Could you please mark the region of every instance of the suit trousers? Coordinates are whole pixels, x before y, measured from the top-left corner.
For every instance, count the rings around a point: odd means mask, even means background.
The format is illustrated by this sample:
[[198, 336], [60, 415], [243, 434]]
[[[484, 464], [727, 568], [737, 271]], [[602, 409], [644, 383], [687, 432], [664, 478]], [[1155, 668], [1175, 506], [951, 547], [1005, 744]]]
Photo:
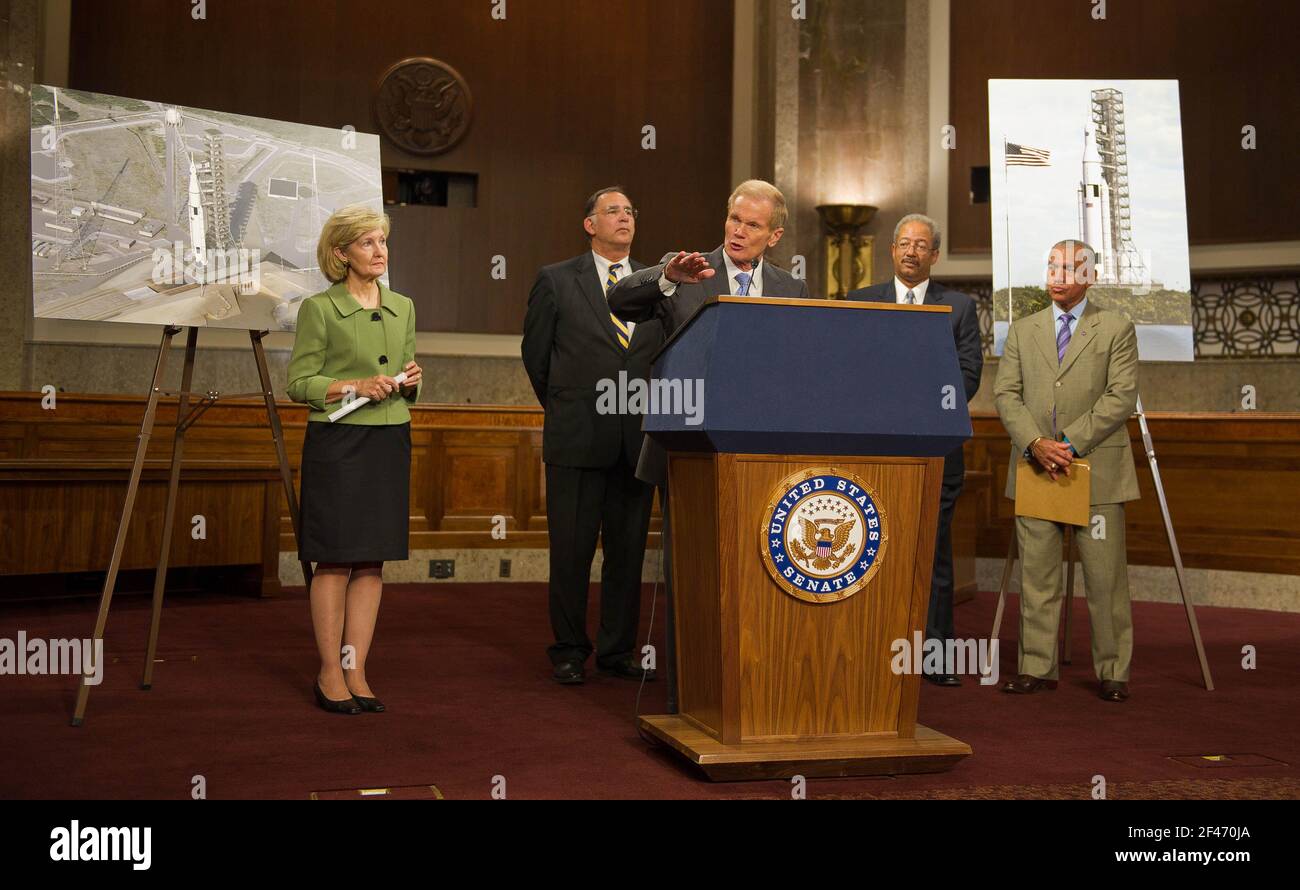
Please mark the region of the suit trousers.
[[555, 642], [547, 651], [553, 664], [569, 661], [584, 662], [594, 649], [586, 629], [589, 580], [598, 537], [602, 545], [600, 622], [595, 647], [597, 665], [608, 666], [634, 655], [640, 608], [641, 576], [654, 488], [636, 478], [632, 466], [621, 453], [618, 462], [610, 468], [577, 468], [546, 464], [546, 500], [550, 550], [549, 611]]
[[[1075, 538], [1082, 565], [1090, 618], [1092, 656], [1097, 679], [1128, 682], [1133, 643], [1130, 598], [1127, 575], [1125, 517], [1124, 503], [1090, 506], [1092, 525], [1075, 529]], [[1058, 679], [1058, 631], [1063, 594], [1061, 580], [1064, 527], [1057, 523], [1029, 517], [1016, 517], [1016, 529], [1021, 562], [1019, 673], [1045, 679]], [[1097, 516], [1104, 519], [1104, 533], [1094, 537]]]
[[[963, 477], [957, 477], [952, 480], [945, 478], [941, 490], [940, 511], [936, 538], [932, 579], [926, 625], [926, 638], [942, 641], [955, 637], [953, 614], [954, 584], [953, 555], [951, 528], [955, 505], [963, 486]], [[947, 665], [941, 673], [949, 673], [952, 667]]]

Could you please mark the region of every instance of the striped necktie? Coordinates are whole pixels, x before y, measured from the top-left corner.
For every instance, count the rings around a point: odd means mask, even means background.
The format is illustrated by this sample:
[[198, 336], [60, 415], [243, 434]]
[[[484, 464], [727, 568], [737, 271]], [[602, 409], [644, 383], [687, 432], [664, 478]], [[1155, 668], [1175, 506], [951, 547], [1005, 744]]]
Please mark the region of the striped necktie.
[[[621, 346], [626, 350], [629, 346], [631, 333], [625, 323], [619, 319], [611, 312], [610, 317], [616, 329], [616, 336]], [[606, 296], [608, 291], [616, 285], [618, 280], [617, 273], [622, 267], [622, 263], [614, 263], [609, 266], [605, 287]]]
[[[1065, 313], [1060, 318], [1061, 328], [1057, 336], [1058, 364], [1062, 363], [1072, 337], [1070, 326], [1073, 316], [1069, 313]], [[1057, 430], [1057, 413], [1055, 403], [1053, 409], [1053, 433], [1055, 438]]]
[[1056, 339], [1058, 352], [1058, 364], [1062, 362], [1067, 350], [1072, 337], [1070, 326], [1073, 316], [1069, 313], [1065, 313], [1060, 317], [1061, 327]]
[[737, 292], [737, 296], [748, 296], [750, 285], [752, 281], [752, 274], [741, 271], [736, 273], [735, 278], [739, 286]]

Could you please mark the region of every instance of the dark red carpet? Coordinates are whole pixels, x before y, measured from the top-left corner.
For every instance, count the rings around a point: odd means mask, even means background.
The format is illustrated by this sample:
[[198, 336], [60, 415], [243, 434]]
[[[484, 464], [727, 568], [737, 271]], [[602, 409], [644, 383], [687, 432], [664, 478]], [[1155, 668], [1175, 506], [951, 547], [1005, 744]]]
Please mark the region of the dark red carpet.
[[[204, 776], [209, 798], [305, 798], [313, 792], [364, 787], [434, 785], [449, 799], [488, 798], [495, 776], [503, 776], [511, 798], [722, 798], [789, 797], [784, 781], [713, 785], [638, 737], [633, 721], [637, 684], [593, 675], [582, 687], [562, 688], [549, 679], [545, 585], [519, 584], [391, 585], [387, 589], [368, 675], [390, 711], [353, 717], [326, 715], [310, 699], [316, 662], [304, 592], [264, 601], [196, 595], [174, 597], [166, 607], [153, 690], [137, 689], [148, 618], [148, 599], [118, 599], [105, 638], [108, 667], [103, 684], [92, 690], [86, 725], [69, 727], [77, 679], [70, 677], [0, 676], [1, 798], [185, 798], [196, 775]], [[970, 743], [975, 753], [946, 774], [897, 778], [811, 780], [808, 797], [1089, 797], [1093, 775], [1105, 776], [1109, 797], [1300, 797], [1299, 615], [1205, 607], [1197, 611], [1218, 689], [1203, 691], [1181, 605], [1135, 603], [1136, 650], [1129, 703], [1118, 705], [1098, 700], [1088, 652], [1086, 604], [1076, 602], [1075, 665], [1064, 668], [1059, 690], [1025, 698], [1004, 695], [969, 678], [960, 690], [922, 686], [920, 722]], [[80, 638], [92, 631], [95, 603], [6, 606], [0, 613], [0, 637]], [[986, 594], [956, 609], [958, 635], [976, 637], [989, 633], [994, 596]], [[1004, 676], [1015, 670], [1015, 599], [1011, 599], [1001, 664]], [[662, 712], [663, 682], [646, 684], [641, 711]], [[1248, 644], [1258, 651], [1258, 669], [1243, 671], [1241, 649]], [[1227, 760], [1202, 760], [1201, 755], [1231, 755]]]

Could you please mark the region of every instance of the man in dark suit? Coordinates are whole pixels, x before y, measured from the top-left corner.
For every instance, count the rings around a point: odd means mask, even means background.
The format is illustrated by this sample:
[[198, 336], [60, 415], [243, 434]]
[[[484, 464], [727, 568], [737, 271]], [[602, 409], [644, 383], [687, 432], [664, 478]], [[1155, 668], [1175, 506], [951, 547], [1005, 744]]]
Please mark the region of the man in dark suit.
[[[891, 250], [895, 274], [891, 281], [852, 291], [846, 297], [850, 300], [920, 305], [946, 305], [952, 308], [950, 318], [967, 401], [973, 397], [979, 388], [983, 363], [983, 352], [975, 303], [970, 297], [930, 280], [930, 269], [939, 256], [940, 232], [933, 220], [921, 214], [907, 214], [896, 224]], [[951, 526], [955, 504], [963, 486], [964, 474], [963, 452], [960, 447], [946, 455], [931, 589], [926, 626], [926, 640], [936, 640], [941, 646], [954, 637], [953, 612], [954, 589]], [[922, 675], [929, 681], [941, 686], [961, 686], [961, 681], [950, 664], [946, 664], [941, 672]]]
[[[807, 284], [767, 261], [764, 254], [782, 239], [787, 212], [784, 196], [774, 185], [761, 180], [749, 180], [736, 187], [728, 201], [723, 244], [707, 255], [682, 251], [665, 255], [657, 266], [641, 270], [621, 281], [609, 293], [610, 308], [619, 318], [632, 323], [660, 323], [666, 339], [710, 298], [725, 295], [760, 297], [809, 298]], [[671, 529], [667, 482], [667, 453], [659, 444], [646, 437], [637, 466], [637, 477], [659, 487], [663, 512], [662, 541], [667, 610], [668, 639], [665, 652], [668, 669], [668, 713], [676, 713], [674, 621], [671, 581]]]
[[640, 604], [641, 576], [654, 488], [636, 478], [634, 470], [642, 447], [641, 416], [601, 410], [598, 394], [618, 385], [621, 373], [626, 381], [648, 378], [651, 358], [664, 341], [663, 328], [656, 319], [630, 325], [611, 315], [605, 291], [644, 265], [629, 259], [635, 231], [636, 211], [622, 187], [614, 186], [596, 191], [586, 202], [583, 225], [592, 249], [572, 259], [542, 268], [530, 293], [521, 352], [530, 381], [545, 412], [543, 439], [550, 560], [549, 607], [555, 642], [548, 650], [557, 683], [579, 684], [585, 680], [585, 661], [594, 649], [586, 629], [589, 579], [598, 536], [602, 541], [601, 617], [594, 650], [599, 671], [627, 679], [642, 679], [636, 643]]

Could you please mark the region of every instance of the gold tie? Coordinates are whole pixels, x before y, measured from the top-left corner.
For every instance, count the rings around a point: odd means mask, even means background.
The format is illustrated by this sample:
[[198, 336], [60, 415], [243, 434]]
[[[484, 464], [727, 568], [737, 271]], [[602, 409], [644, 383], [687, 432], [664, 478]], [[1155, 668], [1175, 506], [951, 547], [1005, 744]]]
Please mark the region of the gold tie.
[[[616, 329], [616, 335], [619, 342], [624, 349], [629, 348], [631, 333], [624, 322], [619, 319], [611, 312], [610, 317]], [[622, 263], [614, 263], [609, 268], [607, 279], [605, 285], [606, 296], [609, 290], [617, 284], [617, 270], [622, 268]]]

